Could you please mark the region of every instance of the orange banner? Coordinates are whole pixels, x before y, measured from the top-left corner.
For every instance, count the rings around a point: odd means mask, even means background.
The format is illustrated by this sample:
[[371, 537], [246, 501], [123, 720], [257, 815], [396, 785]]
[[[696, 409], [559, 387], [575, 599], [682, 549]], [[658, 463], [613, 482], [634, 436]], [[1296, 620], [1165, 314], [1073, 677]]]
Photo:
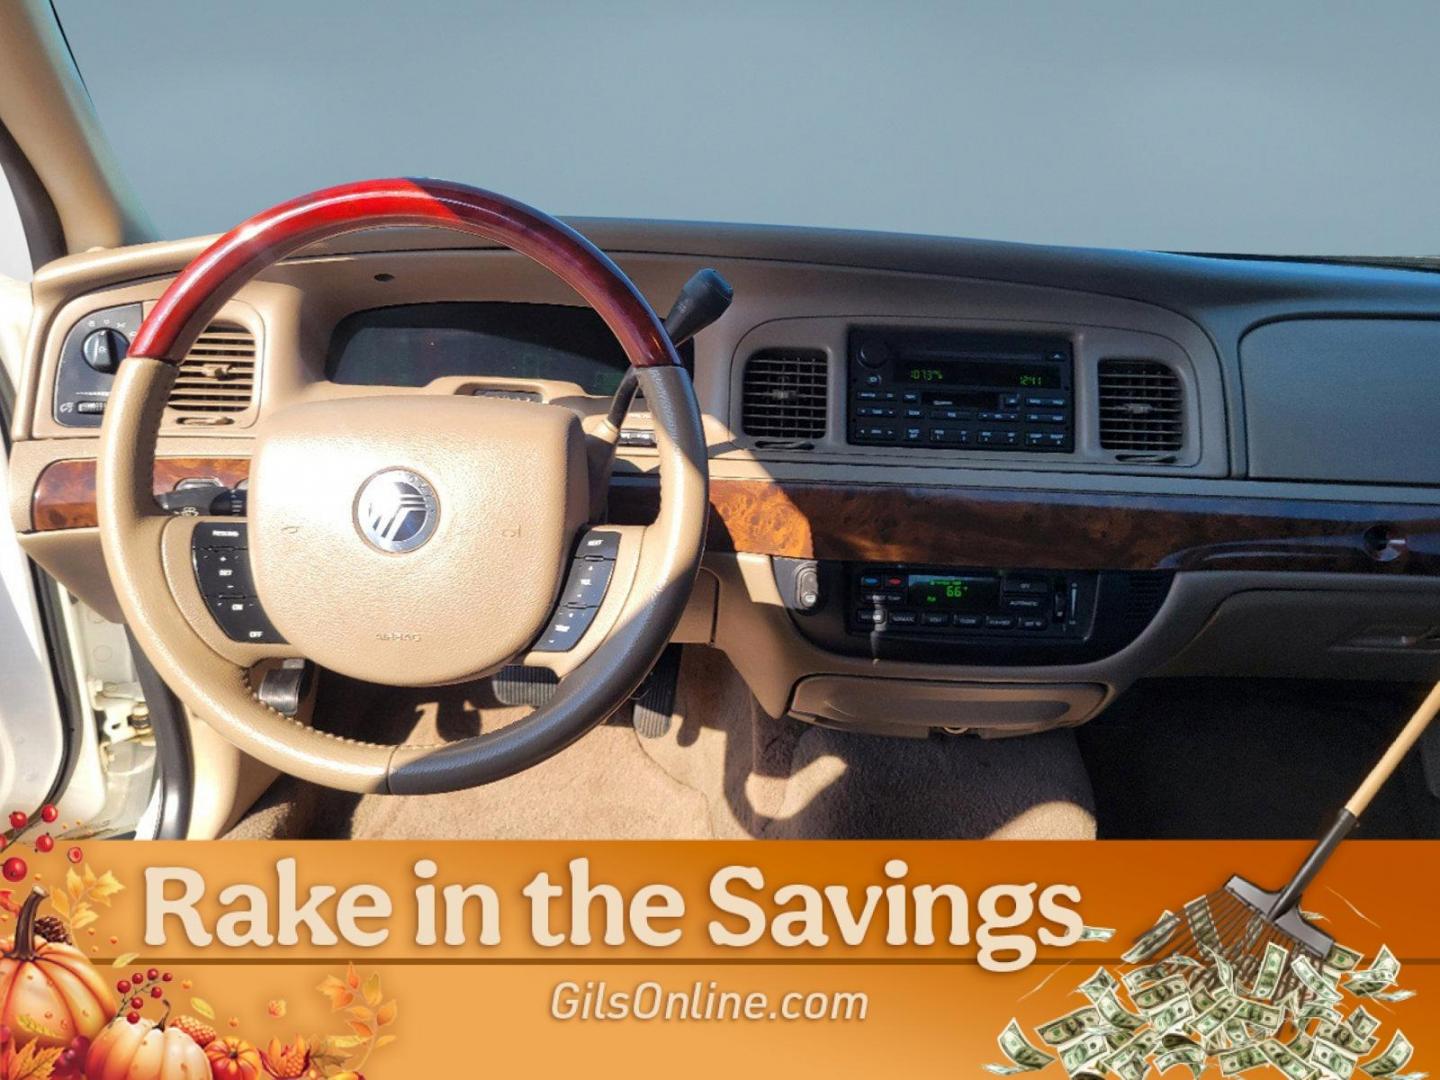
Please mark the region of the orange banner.
[[[1102, 967], [1123, 978], [1122, 952], [1161, 915], [1241, 874], [1266, 888], [1278, 887], [1307, 848], [1301, 843], [978, 843], [941, 842], [627, 843], [105, 843], [24, 854], [25, 876], [3, 883], [4, 935], [26, 918], [38, 944], [0, 963], [0, 1020], [8, 1069], [53, 1050], [52, 1076], [142, 1076], [104, 1070], [148, 1052], [203, 1053], [213, 1076], [233, 1080], [296, 1076], [469, 1076], [508, 1066], [547, 1076], [570, 1070], [615, 1077], [683, 1070], [686, 1075], [986, 1075], [986, 1063], [1014, 1069], [996, 1040], [1013, 1018], [1029, 1044], [1050, 1057], [1043, 1075], [1064, 1075], [1071, 1040], [1046, 1041], [1036, 1029], [1073, 1012], [1079, 1043], [1089, 1002], [1076, 987]], [[1432, 918], [1440, 866], [1431, 843], [1358, 842], [1342, 847], [1302, 904], [1317, 926], [1373, 965], [1386, 946], [1400, 973], [1365, 997], [1366, 980], [1325, 970], [1345, 1015], [1358, 1003], [1377, 1024], [1359, 1058], [1382, 1080], [1430, 1071], [1440, 1060], [1430, 1036], [1440, 1012], [1440, 931]], [[1188, 1040], [1193, 1019], [1138, 1005], [1139, 984], [1113, 991], [1135, 1021], [1171, 1025], [1144, 1056], [1147, 1069]], [[1108, 1068], [1129, 1080], [1122, 1040], [1112, 1028]], [[1237, 973], [1237, 995], [1265, 998], [1259, 974]], [[1384, 1058], [1396, 1029], [1406, 1033], [1414, 1053]], [[1297, 1033], [1290, 1019], [1270, 1042], [1287, 1041]], [[1327, 1007], [1301, 989], [1295, 1003]], [[1203, 1068], [1218, 1075], [1217, 1055], [1207, 1053]]]

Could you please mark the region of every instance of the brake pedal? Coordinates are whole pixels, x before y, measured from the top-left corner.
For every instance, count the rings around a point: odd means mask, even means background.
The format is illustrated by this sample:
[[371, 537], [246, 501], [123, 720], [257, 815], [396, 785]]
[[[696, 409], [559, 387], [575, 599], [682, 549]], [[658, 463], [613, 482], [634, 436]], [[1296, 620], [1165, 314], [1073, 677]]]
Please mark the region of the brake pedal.
[[545, 668], [511, 665], [503, 668], [491, 678], [491, 692], [499, 704], [507, 706], [525, 706], [540, 707], [546, 705], [553, 697], [559, 680], [553, 671]]
[[667, 647], [635, 695], [632, 723], [638, 736], [651, 739], [661, 738], [668, 734], [672, 724], [682, 649], [678, 644]]

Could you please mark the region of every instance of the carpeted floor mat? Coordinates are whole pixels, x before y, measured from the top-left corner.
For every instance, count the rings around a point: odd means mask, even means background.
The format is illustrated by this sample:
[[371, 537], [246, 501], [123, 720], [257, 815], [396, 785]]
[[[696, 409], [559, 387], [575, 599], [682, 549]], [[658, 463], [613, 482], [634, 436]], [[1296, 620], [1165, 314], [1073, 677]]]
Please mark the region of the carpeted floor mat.
[[[642, 739], [628, 723], [606, 724], [540, 766], [496, 784], [446, 795], [402, 798], [345, 795], [286, 778], [229, 834], [236, 838], [304, 837], [425, 838], [907, 838], [1030, 837], [1082, 839], [1095, 835], [1090, 788], [1071, 731], [994, 742], [967, 738], [905, 740], [846, 734], [765, 716], [722, 653], [686, 647], [673, 720], [664, 736]], [[453, 739], [508, 723], [520, 711], [497, 706], [484, 684], [451, 688], [418, 702], [414, 691], [384, 689], [331, 677], [322, 686], [321, 715], [332, 730], [382, 741]]]
[[[1319, 836], [1429, 688], [1389, 684], [1246, 679], [1172, 679], [1138, 683], [1101, 717], [1077, 730], [1079, 746], [1093, 782], [1100, 838], [1226, 839], [1311, 838]], [[1417, 749], [1380, 793], [1357, 828], [1356, 838], [1440, 837], [1440, 802], [1428, 793]]]

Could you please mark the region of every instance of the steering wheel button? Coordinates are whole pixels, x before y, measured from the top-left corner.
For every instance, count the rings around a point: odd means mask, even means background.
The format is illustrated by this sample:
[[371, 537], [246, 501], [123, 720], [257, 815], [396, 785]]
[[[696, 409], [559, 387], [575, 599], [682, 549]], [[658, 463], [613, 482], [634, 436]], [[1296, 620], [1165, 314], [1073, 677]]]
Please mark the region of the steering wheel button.
[[598, 607], [604, 596], [615, 565], [609, 560], [591, 559], [575, 560], [561, 597], [562, 606], [573, 608], [585, 608]]
[[613, 560], [617, 557], [620, 537], [618, 533], [606, 531], [589, 531], [581, 539], [576, 557], [590, 560], [597, 559]]
[[246, 550], [241, 549], [200, 549], [195, 554], [195, 569], [201, 592], [207, 596], [254, 596], [255, 588], [250, 574]]
[[565, 652], [573, 648], [588, 628], [595, 615], [595, 608], [562, 609], [550, 622], [535, 650], [542, 652]]

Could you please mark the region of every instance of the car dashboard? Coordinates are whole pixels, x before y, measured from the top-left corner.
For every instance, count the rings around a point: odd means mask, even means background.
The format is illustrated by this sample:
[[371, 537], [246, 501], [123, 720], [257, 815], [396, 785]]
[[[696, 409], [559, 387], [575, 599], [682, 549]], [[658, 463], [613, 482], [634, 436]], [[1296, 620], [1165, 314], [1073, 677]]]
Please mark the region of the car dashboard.
[[[711, 516], [705, 563], [676, 639], [724, 649], [766, 712], [859, 731], [918, 736], [939, 727], [1009, 735], [1084, 722], [1140, 677], [1163, 674], [1419, 679], [1440, 675], [1440, 446], [1426, 402], [1440, 397], [1440, 277], [1418, 271], [1100, 251], [817, 230], [613, 221], [579, 221], [661, 312], [695, 268], [713, 265], [735, 286], [735, 305], [682, 352], [700, 401], [709, 450]], [[602, 323], [566, 287], [520, 256], [433, 234], [387, 229], [303, 252], [272, 268], [225, 305], [185, 359], [162, 424], [155, 493], [194, 510], [178, 493], [204, 491], [206, 515], [240, 510], [257, 423], [285, 406], [325, 398], [373, 395], [492, 395], [574, 408], [593, 431], [625, 371], [625, 357]], [[40, 271], [11, 465], [11, 513], [29, 554], [99, 613], [118, 620], [95, 529], [94, 464], [106, 395], [128, 336], [177, 271], [204, 248], [204, 238], [70, 257]], [[617, 524], [648, 522], [658, 503], [653, 424], [641, 398], [625, 420], [607, 514]], [[258, 664], [285, 654], [282, 643], [230, 632], [217, 620], [206, 640], [227, 659]], [[171, 583], [184, 607], [204, 612], [200, 586], [179, 569]], [[585, 643], [544, 662], [562, 675], [584, 656]]]

